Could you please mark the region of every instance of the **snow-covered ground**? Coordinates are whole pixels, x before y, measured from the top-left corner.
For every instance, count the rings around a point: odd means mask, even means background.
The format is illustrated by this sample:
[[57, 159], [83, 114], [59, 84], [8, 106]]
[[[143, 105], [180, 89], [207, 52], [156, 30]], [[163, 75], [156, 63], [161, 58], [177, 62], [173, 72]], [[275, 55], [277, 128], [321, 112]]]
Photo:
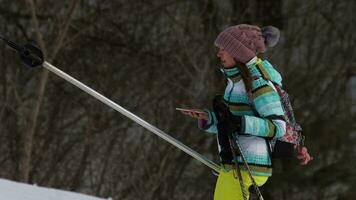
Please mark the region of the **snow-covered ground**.
[[3, 179], [0, 179], [0, 200], [104, 200], [101, 198], [94, 197], [87, 195], [54, 189], [36, 186], [22, 183], [15, 182]]

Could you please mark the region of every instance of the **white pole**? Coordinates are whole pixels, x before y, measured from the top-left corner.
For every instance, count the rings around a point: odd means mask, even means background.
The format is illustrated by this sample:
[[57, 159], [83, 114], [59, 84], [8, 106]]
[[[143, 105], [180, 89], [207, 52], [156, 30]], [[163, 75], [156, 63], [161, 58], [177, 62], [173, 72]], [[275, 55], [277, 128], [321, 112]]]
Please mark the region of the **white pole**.
[[169, 135], [152, 125], [137, 116], [119, 105], [97, 92], [79, 81], [45, 61], [42, 66], [64, 79], [71, 83], [92, 96], [105, 104], [119, 112], [142, 126], [150, 131], [178, 148], [209, 167], [215, 171], [219, 173], [220, 166], [195, 151]]

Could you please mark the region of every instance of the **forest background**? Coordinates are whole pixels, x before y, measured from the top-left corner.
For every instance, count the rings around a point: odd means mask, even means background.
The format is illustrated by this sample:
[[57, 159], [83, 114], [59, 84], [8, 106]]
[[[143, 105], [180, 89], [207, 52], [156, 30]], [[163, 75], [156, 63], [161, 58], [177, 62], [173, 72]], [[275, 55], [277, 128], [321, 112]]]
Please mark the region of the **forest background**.
[[[356, 34], [356, 2], [351, 0], [283, 0], [266, 1], [216, 0], [115, 0], [62, 0], [0, 0], [0, 33], [8, 38], [21, 43], [33, 40], [43, 49], [47, 60], [79, 80], [216, 162], [218, 158], [215, 138], [198, 130], [196, 122], [178, 113], [176, 107], [210, 108], [213, 96], [223, 91], [225, 80], [221, 74], [213, 43], [218, 33], [228, 26], [243, 23], [254, 24], [260, 26], [272, 25], [281, 29], [281, 41], [264, 55], [283, 75], [284, 88], [290, 93], [297, 118], [303, 128], [307, 145], [314, 159], [308, 166], [299, 166], [295, 160], [274, 161], [274, 175], [262, 189], [265, 199], [288, 200], [308, 199], [313, 200], [356, 199], [356, 161], [356, 128], [355, 124], [356, 96]], [[1, 44], [0, 57], [0, 177], [43, 186], [85, 193], [100, 197], [118, 199], [146, 199], [165, 200], [212, 199], [216, 178], [210, 169], [60, 78], [41, 68], [31, 69], [21, 64], [17, 55]]]

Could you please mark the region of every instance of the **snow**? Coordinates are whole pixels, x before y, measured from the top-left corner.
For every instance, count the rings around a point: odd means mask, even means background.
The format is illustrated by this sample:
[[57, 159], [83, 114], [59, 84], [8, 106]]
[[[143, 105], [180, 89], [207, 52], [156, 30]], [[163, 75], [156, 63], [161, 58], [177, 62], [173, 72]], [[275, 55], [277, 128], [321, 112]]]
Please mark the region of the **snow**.
[[60, 190], [42, 187], [21, 183], [16, 182], [3, 179], [0, 179], [0, 200], [103, 200], [103, 198], [92, 197], [92, 196], [71, 192]]

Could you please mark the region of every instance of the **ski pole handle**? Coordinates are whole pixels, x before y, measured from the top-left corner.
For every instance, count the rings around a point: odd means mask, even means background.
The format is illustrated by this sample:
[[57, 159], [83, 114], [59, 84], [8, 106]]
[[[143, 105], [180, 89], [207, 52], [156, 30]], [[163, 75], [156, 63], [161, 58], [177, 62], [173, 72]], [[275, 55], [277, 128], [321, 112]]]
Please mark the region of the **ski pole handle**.
[[29, 43], [22, 46], [22, 51], [18, 51], [21, 59], [25, 64], [31, 67], [36, 67], [42, 65], [44, 61], [43, 54], [41, 50], [36, 46], [32, 44]]
[[0, 39], [4, 41], [7, 45], [16, 51], [19, 55], [22, 61], [27, 65], [31, 67], [35, 67], [40, 66], [44, 63], [44, 58], [42, 50], [34, 44], [30, 43], [28, 43], [24, 45], [20, 45], [12, 41], [6, 39], [1, 35], [0, 34]]

